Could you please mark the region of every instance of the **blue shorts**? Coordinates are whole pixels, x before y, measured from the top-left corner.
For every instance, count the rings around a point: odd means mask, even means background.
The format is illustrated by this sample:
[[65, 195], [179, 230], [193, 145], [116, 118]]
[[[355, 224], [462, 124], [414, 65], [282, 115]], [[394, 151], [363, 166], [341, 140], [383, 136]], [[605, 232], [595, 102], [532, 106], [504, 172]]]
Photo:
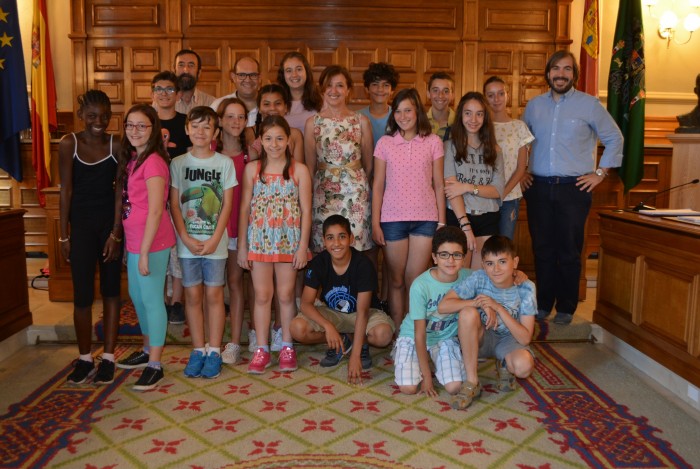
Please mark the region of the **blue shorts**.
[[180, 262], [182, 269], [182, 274], [183, 284], [184, 288], [193, 287], [204, 283], [205, 286], [212, 287], [223, 286], [227, 259], [212, 259], [200, 257], [194, 258], [180, 258]]
[[389, 242], [402, 240], [412, 236], [434, 237], [437, 226], [437, 222], [433, 221], [399, 221], [395, 222], [383, 222], [379, 224], [383, 232], [385, 241]]

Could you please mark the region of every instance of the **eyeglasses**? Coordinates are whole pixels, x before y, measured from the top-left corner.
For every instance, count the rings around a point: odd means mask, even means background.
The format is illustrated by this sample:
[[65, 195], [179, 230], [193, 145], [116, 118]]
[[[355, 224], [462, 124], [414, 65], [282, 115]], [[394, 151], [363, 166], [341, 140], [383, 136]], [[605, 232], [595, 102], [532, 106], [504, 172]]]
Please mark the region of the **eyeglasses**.
[[163, 87], [157, 86], [152, 88], [152, 91], [157, 94], [166, 94], [170, 95], [174, 93], [176, 91], [174, 87]]
[[238, 79], [242, 81], [246, 79], [255, 80], [259, 79], [260, 74], [258, 73], [236, 73], [235, 75]]
[[439, 251], [441, 252], [437, 252], [438, 259], [439, 258], [445, 260], [449, 259], [451, 257], [456, 261], [460, 261], [464, 259], [465, 255], [464, 253], [458, 252], [451, 253], [446, 251]]
[[152, 125], [147, 125], [143, 123], [141, 123], [135, 124], [130, 122], [126, 122], [124, 125], [124, 129], [128, 131], [135, 130], [139, 132], [143, 132], [148, 128], [152, 127]]

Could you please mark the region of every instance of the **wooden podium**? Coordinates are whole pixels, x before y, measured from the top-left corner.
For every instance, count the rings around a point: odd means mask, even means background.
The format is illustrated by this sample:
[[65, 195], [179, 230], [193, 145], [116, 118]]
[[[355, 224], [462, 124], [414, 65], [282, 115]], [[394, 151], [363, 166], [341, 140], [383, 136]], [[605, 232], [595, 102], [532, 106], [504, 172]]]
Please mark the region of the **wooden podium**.
[[593, 321], [632, 346], [695, 385], [700, 387], [700, 226], [658, 217], [651, 217], [629, 212], [608, 212], [600, 212], [601, 251], [600, 256], [596, 307], [593, 316]]
[[23, 218], [25, 210], [0, 210], [0, 342], [32, 324], [32, 317], [29, 305], [25, 251], [25, 230]]

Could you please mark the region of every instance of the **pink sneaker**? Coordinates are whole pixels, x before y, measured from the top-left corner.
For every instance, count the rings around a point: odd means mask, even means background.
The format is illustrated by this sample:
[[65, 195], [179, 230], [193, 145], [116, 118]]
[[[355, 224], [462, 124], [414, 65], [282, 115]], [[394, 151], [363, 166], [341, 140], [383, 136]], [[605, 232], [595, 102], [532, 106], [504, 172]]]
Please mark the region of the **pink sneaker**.
[[282, 348], [279, 354], [279, 370], [283, 372], [289, 372], [297, 370], [297, 364], [296, 351], [292, 348], [286, 346]]
[[268, 368], [271, 364], [271, 357], [270, 353], [265, 351], [261, 348], [258, 348], [255, 352], [252, 359], [249, 364], [247, 371], [250, 374], [263, 374], [266, 368]]

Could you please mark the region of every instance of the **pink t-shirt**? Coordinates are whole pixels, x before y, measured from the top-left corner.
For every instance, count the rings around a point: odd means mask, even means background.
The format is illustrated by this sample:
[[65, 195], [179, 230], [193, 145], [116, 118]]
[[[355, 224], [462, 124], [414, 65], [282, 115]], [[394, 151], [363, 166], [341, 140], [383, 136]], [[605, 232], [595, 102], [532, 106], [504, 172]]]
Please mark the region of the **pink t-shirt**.
[[386, 170], [385, 189], [380, 218], [380, 222], [409, 221], [438, 221], [438, 213], [435, 193], [433, 187], [433, 161], [444, 157], [443, 141], [433, 133], [425, 137], [417, 136], [408, 142], [398, 133], [382, 136], [377, 143], [374, 153], [374, 157], [386, 162]]
[[232, 211], [227, 226], [227, 233], [230, 238], [238, 238], [238, 227], [241, 195], [242, 191], [242, 180], [245, 165], [248, 161], [248, 157], [243, 151], [237, 155], [231, 156], [234, 166], [237, 180], [237, 184], [233, 189], [233, 196]]
[[128, 178], [126, 189], [128, 200], [123, 200], [123, 210], [122, 214], [124, 230], [126, 241], [127, 252], [139, 254], [145, 229], [148, 212], [148, 196], [146, 183], [147, 179], [154, 177], [163, 177], [165, 186], [163, 201], [163, 211], [158, 228], [149, 252], [155, 252], [172, 247], [176, 242], [174, 228], [172, 224], [169, 212], [166, 208], [170, 183], [170, 175], [168, 166], [160, 156], [155, 153], [151, 154], [134, 172], [135, 160], [131, 161], [127, 166]]

